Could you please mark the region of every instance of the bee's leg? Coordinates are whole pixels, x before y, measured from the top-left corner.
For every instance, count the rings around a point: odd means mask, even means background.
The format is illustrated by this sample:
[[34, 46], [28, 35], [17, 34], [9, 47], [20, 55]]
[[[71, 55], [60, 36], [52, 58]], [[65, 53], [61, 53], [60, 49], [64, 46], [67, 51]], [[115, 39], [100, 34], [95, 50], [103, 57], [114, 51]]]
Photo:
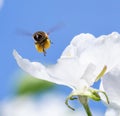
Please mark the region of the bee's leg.
[[46, 56], [46, 52], [43, 46], [43, 50], [44, 56]]

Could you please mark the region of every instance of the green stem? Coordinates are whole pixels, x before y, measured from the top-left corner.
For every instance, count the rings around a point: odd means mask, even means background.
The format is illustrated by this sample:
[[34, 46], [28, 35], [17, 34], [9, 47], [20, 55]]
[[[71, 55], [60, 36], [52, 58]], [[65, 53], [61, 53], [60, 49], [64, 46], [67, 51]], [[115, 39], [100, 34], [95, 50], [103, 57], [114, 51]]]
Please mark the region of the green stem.
[[84, 108], [85, 109], [88, 116], [92, 116], [92, 114], [88, 105], [89, 104], [83, 104]]
[[78, 96], [80, 102], [83, 106], [87, 114], [87, 116], [92, 116], [92, 114], [89, 107], [88, 102], [88, 98], [84, 96]]

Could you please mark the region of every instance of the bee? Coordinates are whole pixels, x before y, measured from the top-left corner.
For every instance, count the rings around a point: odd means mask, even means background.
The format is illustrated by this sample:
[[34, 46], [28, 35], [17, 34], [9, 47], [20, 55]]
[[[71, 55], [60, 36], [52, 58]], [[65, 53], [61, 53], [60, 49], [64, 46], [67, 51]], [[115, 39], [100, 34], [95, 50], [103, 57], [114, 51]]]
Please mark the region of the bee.
[[52, 42], [51, 41], [48, 36], [48, 33], [42, 31], [38, 31], [33, 34], [33, 38], [35, 42], [35, 48], [36, 48], [38, 52], [43, 52], [45, 57], [46, 55], [46, 49], [48, 49], [51, 45]]
[[31, 36], [32, 35], [32, 37], [33, 37], [36, 50], [41, 53], [43, 52], [44, 56], [46, 56], [46, 51], [49, 47], [50, 49], [50, 47], [52, 43], [50, 39], [49, 38], [49, 34], [54, 31], [61, 27], [62, 26], [64, 26], [60, 24], [58, 25], [57, 25], [52, 28], [47, 32], [42, 31], [38, 31], [32, 34], [28, 32], [27, 32], [23, 30], [18, 30], [20, 35], [22, 34], [23, 35]]

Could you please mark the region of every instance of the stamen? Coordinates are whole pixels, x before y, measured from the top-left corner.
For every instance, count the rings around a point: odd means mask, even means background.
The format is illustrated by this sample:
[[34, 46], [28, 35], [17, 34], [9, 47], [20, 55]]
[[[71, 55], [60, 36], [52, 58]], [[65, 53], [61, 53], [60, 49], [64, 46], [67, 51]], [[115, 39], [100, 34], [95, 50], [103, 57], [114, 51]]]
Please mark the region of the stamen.
[[95, 81], [96, 82], [104, 75], [107, 69], [107, 66], [105, 65], [102, 70], [98, 75]]

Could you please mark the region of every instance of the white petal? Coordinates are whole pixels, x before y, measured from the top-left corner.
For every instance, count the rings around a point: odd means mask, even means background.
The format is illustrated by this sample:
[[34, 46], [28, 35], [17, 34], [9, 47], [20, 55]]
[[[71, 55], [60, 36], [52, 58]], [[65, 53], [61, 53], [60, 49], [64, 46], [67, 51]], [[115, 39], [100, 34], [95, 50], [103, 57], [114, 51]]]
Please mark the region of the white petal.
[[[96, 67], [93, 78], [90, 77], [88, 77], [93, 75], [92, 71], [88, 71], [92, 73], [90, 74], [87, 70], [85, 75], [89, 75], [87, 76], [83, 76], [85, 79], [85, 80], [90, 82], [91, 84], [89, 85], [92, 85], [95, 79], [95, 75], [99, 74], [102, 70], [104, 66], [107, 66], [107, 71], [105, 72], [109, 72], [112, 68], [118, 64], [120, 64], [120, 34], [116, 32], [114, 32], [108, 35], [104, 35], [97, 38], [96, 38], [91, 34], [83, 34], [83, 33], [74, 37], [69, 46], [66, 47], [62, 54], [60, 58], [78, 58], [79, 60], [79, 67], [83, 67], [84, 68], [80, 68], [81, 74], [80, 76], [82, 76], [84, 72], [90, 63]], [[90, 68], [87, 69], [90, 70]], [[91, 80], [92, 78], [92, 82]], [[88, 78], [85, 78], [86, 77]]]
[[[13, 54], [18, 64], [21, 68], [22, 69], [26, 72], [34, 77], [48, 81], [58, 84], [60, 84], [67, 85], [65, 83], [60, 81], [61, 80], [58, 80], [55, 78], [50, 77], [46, 71], [47, 70], [46, 67], [44, 67], [41, 63], [35, 62], [31, 62], [27, 59], [22, 58], [17, 52], [15, 49], [13, 52]], [[67, 86], [69, 86], [68, 84]]]
[[[76, 58], [62, 58], [60, 59], [59, 59], [56, 65], [50, 66], [47, 70], [50, 76], [55, 77], [59, 80], [63, 81], [69, 85], [73, 86], [73, 87], [78, 89], [83, 88], [83, 86], [89, 87], [89, 86], [93, 84], [98, 74], [99, 73], [95, 73], [96, 69], [96, 66], [90, 63], [91, 64], [85, 65], [79, 64], [79, 60]], [[84, 81], [84, 85], [83, 83]]]
[[64, 82], [69, 84], [73, 86], [75, 86], [76, 82], [78, 82], [78, 79], [80, 82], [80, 78], [82, 73], [81, 73], [78, 60], [74, 58], [68, 58], [70, 59], [65, 58], [63, 59], [58, 60], [57, 64], [50, 66], [47, 70], [50, 76], [51, 75], [53, 77], [55, 77], [59, 80], [64, 81]]
[[63, 52], [60, 58], [69, 58], [76, 57], [77, 48], [71, 45], [68, 45]]
[[93, 85], [93, 83], [94, 83], [96, 78], [98, 74], [99, 73], [95, 73], [96, 69], [96, 66], [93, 64], [88, 64], [88, 65], [85, 71], [84, 70], [84, 74], [83, 74], [81, 79], [83, 79], [87, 82], [89, 86]]
[[[118, 108], [116, 107], [119, 107], [120, 109], [120, 64], [119, 66], [115, 68], [109, 72], [102, 78], [101, 85], [101, 89], [105, 91], [107, 94], [109, 98], [110, 102], [110, 106]], [[104, 101], [104, 98], [103, 99]]]
[[80, 62], [84, 62], [88, 63], [90, 62], [94, 64], [98, 67], [102, 67], [101, 68], [105, 66], [106, 64], [107, 68], [107, 71], [111, 70], [112, 68], [113, 67], [119, 63], [120, 65], [120, 59], [119, 61], [120, 57], [120, 35], [117, 33], [112, 33], [112, 34], [104, 36], [99, 37], [95, 40], [93, 45], [92, 45], [82, 53], [80, 55]]
[[[18, 64], [21, 68], [22, 69], [26, 72], [33, 76], [34, 77], [45, 80], [56, 83], [56, 84], [60, 84], [65, 85], [73, 89], [75, 89], [78, 85], [80, 89], [82, 85], [82, 87], [84, 86], [88, 86], [90, 85], [86, 82], [90, 82], [91, 78], [93, 78], [93, 77], [92, 73], [95, 71], [93, 70], [91, 72], [89, 71], [88, 70], [88, 67], [80, 65], [79, 64], [78, 60], [75, 58], [68, 58], [70, 59], [64, 58], [59, 60], [57, 64], [46, 67], [41, 64], [42, 63], [35, 62], [31, 62], [27, 59], [23, 59], [14, 49], [13, 54]], [[89, 77], [85, 76], [84, 70], [82, 73], [82, 69], [84, 69], [92, 74], [89, 76], [90, 78], [86, 80], [85, 79]], [[89, 69], [94, 69], [93, 68], [92, 66], [93, 65], [88, 65], [90, 66]], [[85, 84], [81, 84], [81, 82], [85, 82]], [[81, 76], [82, 78], [84, 75], [84, 79], [83, 77], [82, 80], [81, 81]], [[85, 81], [82, 81], [83, 80]]]
[[85, 34], [86, 33], [82, 33], [74, 37], [70, 44], [72, 44], [74, 46], [81, 48], [80, 50], [82, 51], [94, 42], [95, 38], [92, 34], [87, 33]]
[[77, 57], [75, 56], [79, 57], [82, 52], [87, 48], [92, 45], [95, 39], [95, 37], [91, 34], [87, 34], [81, 33], [83, 34], [80, 34], [74, 37], [71, 42], [69, 46], [66, 47], [61, 56], [61, 58], [64, 57], [69, 57], [67, 58], [72, 57]]

